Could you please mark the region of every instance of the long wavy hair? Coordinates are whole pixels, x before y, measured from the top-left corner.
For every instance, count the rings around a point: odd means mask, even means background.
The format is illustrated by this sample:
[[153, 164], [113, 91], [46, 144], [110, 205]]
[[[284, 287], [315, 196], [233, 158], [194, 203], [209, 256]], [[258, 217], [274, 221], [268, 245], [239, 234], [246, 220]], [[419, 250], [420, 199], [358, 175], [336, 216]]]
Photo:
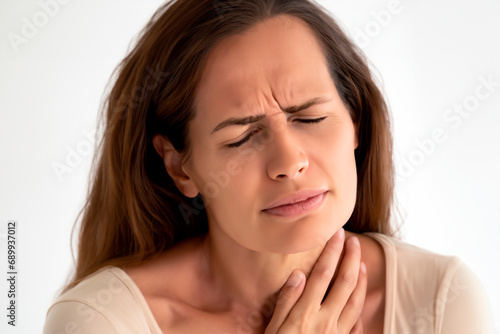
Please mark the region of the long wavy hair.
[[115, 70], [112, 85], [103, 105], [98, 129], [101, 136], [97, 142], [86, 202], [79, 214], [73, 231], [79, 228], [77, 249], [76, 270], [65, 290], [71, 288], [90, 274], [107, 265], [123, 266], [136, 264], [168, 249], [181, 240], [207, 232], [207, 220], [201, 197], [187, 198], [180, 193], [167, 173], [161, 158], [154, 149], [151, 138], [158, 133], [168, 138], [179, 152], [189, 152], [188, 125], [195, 113], [193, 105], [197, 87], [207, 56], [213, 47], [224, 38], [244, 32], [259, 22], [280, 15], [289, 15], [301, 19], [311, 28], [323, 49], [327, 59], [332, 79], [353, 120], [358, 126], [359, 145], [355, 151], [358, 180], [356, 205], [352, 214], [344, 228], [353, 232], [378, 232], [391, 235], [393, 231], [390, 223], [394, 181], [390, 119], [384, 99], [376, 84], [363, 55], [326, 11], [310, 0], [178, 0], [167, 2], [159, 8], [139, 36], [133, 48]]

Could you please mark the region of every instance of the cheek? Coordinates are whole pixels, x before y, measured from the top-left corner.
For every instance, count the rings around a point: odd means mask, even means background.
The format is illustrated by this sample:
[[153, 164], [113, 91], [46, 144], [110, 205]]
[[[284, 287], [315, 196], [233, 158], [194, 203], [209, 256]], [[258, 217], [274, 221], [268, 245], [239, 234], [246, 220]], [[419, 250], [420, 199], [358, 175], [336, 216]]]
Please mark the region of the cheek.
[[356, 197], [357, 181], [357, 174], [355, 156], [354, 151], [355, 147], [353, 139], [354, 132], [349, 129], [344, 131], [333, 131], [329, 134], [325, 136], [320, 149], [322, 155], [316, 155], [317, 164], [322, 173], [327, 176], [332, 185], [333, 194], [338, 202], [342, 202], [342, 204], [349, 208], [354, 206]]
[[323, 132], [321, 136], [322, 140], [318, 142], [312, 150], [315, 154], [316, 157], [321, 157], [320, 160], [324, 160], [323, 165], [328, 166], [327, 170], [331, 170], [333, 176], [337, 176], [340, 178], [343, 176], [352, 176], [352, 172], [356, 172], [355, 158], [354, 154], [355, 146], [354, 138], [355, 134], [351, 127], [336, 127]]
[[211, 154], [209, 150], [193, 152], [193, 156], [197, 157], [191, 162], [192, 170], [191, 176], [196, 186], [204, 199], [206, 207], [216, 214], [221, 213], [227, 215], [234, 211], [232, 208], [238, 207], [240, 212], [244, 208], [246, 209], [252, 201], [249, 199], [258, 191], [257, 172], [262, 170], [255, 165], [260, 164], [258, 152], [254, 149], [243, 149], [234, 154], [231, 152], [226, 156], [219, 154]]

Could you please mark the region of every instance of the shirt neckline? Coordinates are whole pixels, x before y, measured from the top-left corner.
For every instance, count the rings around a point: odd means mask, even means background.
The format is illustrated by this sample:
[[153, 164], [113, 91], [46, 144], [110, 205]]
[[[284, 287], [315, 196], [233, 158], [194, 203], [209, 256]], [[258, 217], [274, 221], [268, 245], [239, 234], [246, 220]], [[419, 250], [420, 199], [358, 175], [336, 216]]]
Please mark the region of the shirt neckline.
[[[385, 258], [386, 272], [385, 298], [384, 313], [384, 334], [392, 334], [392, 329], [396, 294], [395, 289], [397, 281], [397, 274], [396, 276], [397, 267], [395, 247], [388, 236], [380, 233], [372, 232], [366, 232], [362, 234], [373, 239], [382, 246]], [[153, 331], [152, 334], [163, 334], [163, 333], [148, 304], [143, 294], [130, 276], [121, 268], [114, 266], [110, 266], [109, 269], [115, 274], [121, 278], [124, 283], [129, 289], [134, 297], [139, 303], [146, 317], [148, 324]]]
[[163, 334], [163, 333], [148, 304], [144, 296], [137, 285], [129, 275], [122, 269], [118, 267], [114, 266], [110, 266], [109, 268], [112, 273], [118, 276], [128, 288], [136, 300], [139, 304], [146, 318], [146, 320], [151, 331], [151, 334]]

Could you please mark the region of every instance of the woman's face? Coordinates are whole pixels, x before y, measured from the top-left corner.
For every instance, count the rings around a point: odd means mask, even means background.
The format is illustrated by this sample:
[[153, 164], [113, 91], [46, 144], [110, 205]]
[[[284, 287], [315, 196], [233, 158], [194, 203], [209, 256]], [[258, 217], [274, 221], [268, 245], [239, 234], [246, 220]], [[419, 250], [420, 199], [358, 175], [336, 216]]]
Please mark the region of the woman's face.
[[357, 179], [354, 152], [358, 144], [356, 130], [348, 111], [340, 99], [328, 70], [325, 57], [316, 39], [305, 23], [289, 16], [280, 16], [258, 24], [244, 34], [225, 39], [211, 51], [200, 82], [195, 102], [196, 115], [190, 124], [190, 139], [192, 150], [189, 158], [182, 168], [196, 188], [203, 196], [210, 224], [210, 233], [215, 233], [252, 250], [267, 252], [292, 253], [308, 250], [323, 243], [345, 224], [352, 213], [355, 204]]

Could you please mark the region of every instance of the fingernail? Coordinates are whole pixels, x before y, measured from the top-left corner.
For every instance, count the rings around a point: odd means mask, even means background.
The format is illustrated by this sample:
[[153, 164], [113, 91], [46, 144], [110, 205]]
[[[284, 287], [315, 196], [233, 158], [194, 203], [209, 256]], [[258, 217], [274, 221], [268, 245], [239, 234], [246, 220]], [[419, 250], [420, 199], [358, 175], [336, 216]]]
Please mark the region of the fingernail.
[[343, 228], [339, 228], [341, 229], [337, 232], [339, 235], [339, 237], [344, 238], [345, 236], [345, 230]]
[[360, 243], [358, 238], [356, 237], [351, 238], [353, 239], [353, 243], [358, 247], [360, 247]]
[[366, 271], [366, 266], [364, 262], [361, 262], [360, 267], [361, 267], [361, 271], [366, 274], [367, 270]]
[[286, 284], [289, 286], [293, 287], [297, 287], [302, 281], [303, 279], [303, 275], [299, 272], [294, 272], [288, 280]]

